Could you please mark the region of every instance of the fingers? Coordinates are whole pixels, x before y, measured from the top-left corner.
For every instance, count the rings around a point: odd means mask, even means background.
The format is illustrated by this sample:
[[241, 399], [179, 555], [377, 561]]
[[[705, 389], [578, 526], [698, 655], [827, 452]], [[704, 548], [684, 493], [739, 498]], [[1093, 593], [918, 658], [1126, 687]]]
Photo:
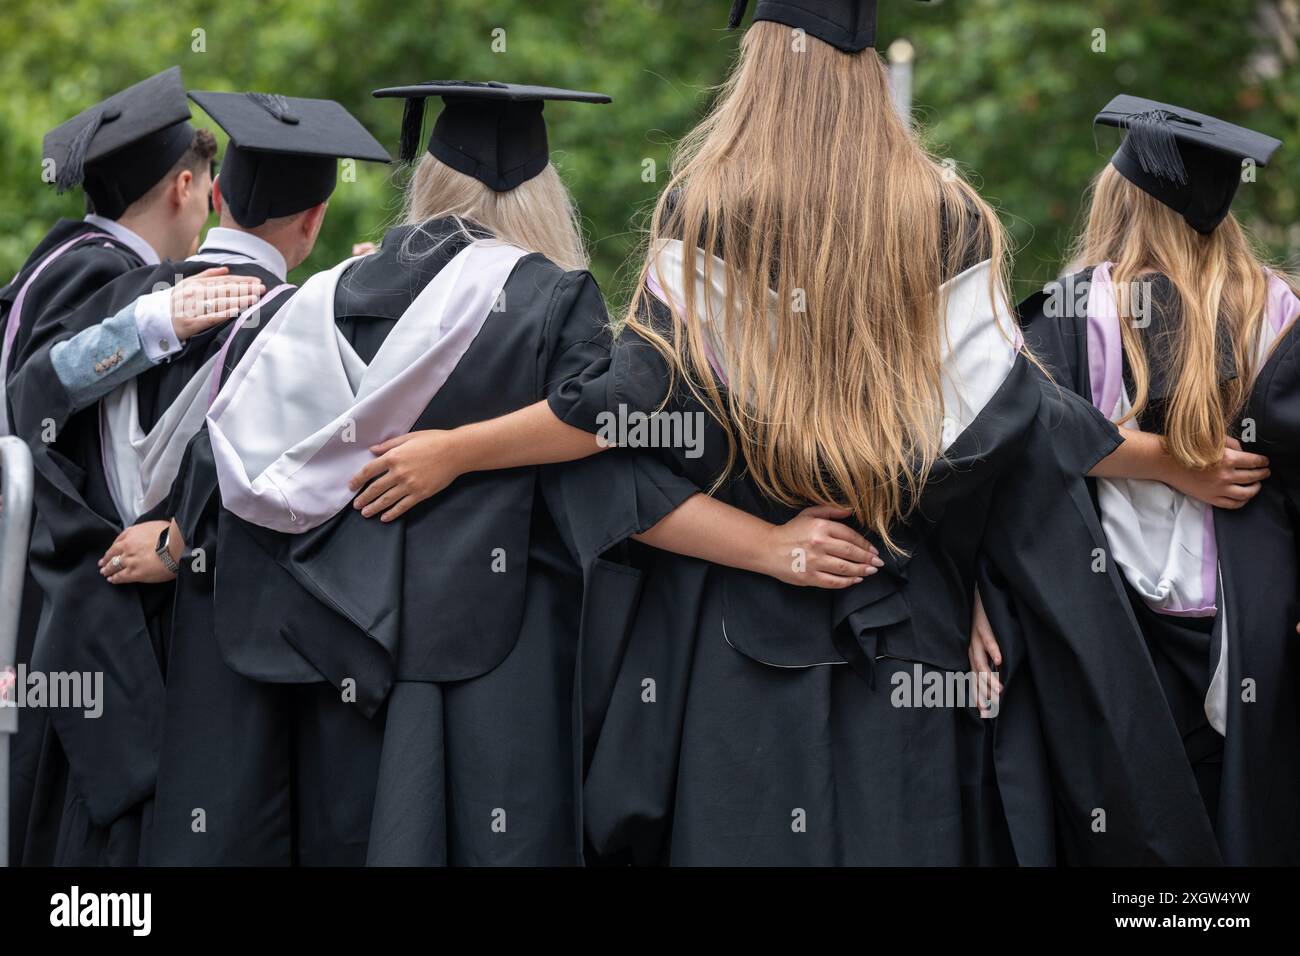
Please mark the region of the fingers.
[[1232, 450], [1241, 451], [1242, 447], [1239, 441], [1235, 438], [1231, 436], [1227, 436], [1225, 439], [1225, 447]]
[[1002, 686], [995, 672], [995, 665], [991, 662], [986, 644], [978, 634], [973, 634], [968, 650], [968, 658], [971, 665], [972, 673], [976, 675], [978, 700], [977, 705], [979, 713], [982, 718], [993, 716], [991, 704], [1002, 692]]
[[866, 563], [856, 563], [840, 558], [827, 555], [820, 555], [815, 557], [811, 563], [814, 570], [842, 577], [861, 578], [877, 573], [878, 569]]
[[131, 562], [125, 555], [117, 554], [100, 566], [100, 573], [111, 583], [123, 583], [122, 577], [129, 569]]
[[384, 495], [397, 487], [400, 480], [390, 471], [382, 474], [363, 489], [354, 499], [354, 509], [363, 510], [374, 503]]
[[225, 266], [215, 266], [204, 270], [189, 278], [192, 280], [204, 279], [214, 277], [227, 275], [229, 272], [229, 268]]
[[361, 512], [363, 516], [368, 518], [385, 511], [389, 509], [407, 496], [407, 489], [394, 482], [393, 486], [366, 505]]
[[391, 508], [382, 515], [381, 521], [385, 523], [392, 522], [406, 513], [423, 499], [413, 495], [407, 495], [397, 502], [395, 506]]
[[[867, 539], [851, 527], [837, 521], [828, 521], [825, 528], [826, 533], [832, 537], [848, 542], [859, 548], [867, 551], [874, 557], [878, 557], [878, 549]], [[880, 566], [884, 566], [882, 561]]]
[[265, 285], [258, 279], [250, 277], [215, 276], [203, 278], [193, 277], [185, 280], [176, 287], [173, 298], [173, 317], [198, 321], [210, 319], [219, 314], [227, 318], [232, 317], [256, 304], [266, 292]]
[[820, 505], [807, 508], [800, 512], [800, 517], [823, 518], [841, 520], [852, 515], [852, 510], [826, 505]]
[[824, 589], [845, 589], [859, 583], [861, 579], [837, 576], [823, 572], [813, 572], [807, 583], [813, 586]]
[[356, 492], [368, 483], [388, 470], [389, 462], [380, 456], [368, 463], [349, 481], [348, 486], [350, 491]]
[[1237, 450], [1226, 450], [1224, 455], [1222, 464], [1232, 469], [1241, 469], [1252, 470], [1269, 468], [1269, 459], [1264, 456]]
[[403, 444], [412, 438], [415, 433], [406, 433], [401, 435], [391, 438], [375, 446], [371, 446], [370, 451], [376, 455], [382, 455], [395, 448]]
[[975, 634], [972, 638], [968, 647], [968, 657], [973, 672], [977, 674], [990, 672], [991, 668], [987, 657], [987, 653], [982, 643]]
[[1265, 468], [1242, 469], [1238, 468], [1233, 470], [1231, 474], [1231, 480], [1238, 485], [1252, 484], [1264, 481], [1271, 475], [1271, 469]]
[[1243, 505], [1254, 497], [1259, 492], [1262, 486], [1257, 481], [1256, 483], [1243, 485], [1233, 485], [1228, 488], [1224, 494], [1227, 499], [1238, 503], [1238, 506]]
[[874, 570], [883, 566], [883, 562], [871, 552], [855, 545], [835, 538], [824, 546], [824, 551], [827, 556], [839, 559]]

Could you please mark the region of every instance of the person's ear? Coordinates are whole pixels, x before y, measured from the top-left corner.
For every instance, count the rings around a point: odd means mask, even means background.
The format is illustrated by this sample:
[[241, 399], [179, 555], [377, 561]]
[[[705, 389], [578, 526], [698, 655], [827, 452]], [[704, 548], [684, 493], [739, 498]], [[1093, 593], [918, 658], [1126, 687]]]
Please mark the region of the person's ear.
[[213, 209], [219, 220], [222, 215], [224, 204], [224, 198], [221, 191], [220, 180], [220, 174], [212, 180], [212, 199]]
[[304, 237], [310, 241], [314, 241], [322, 226], [324, 217], [328, 204], [327, 202], [322, 202], [310, 210], [304, 218]]
[[193, 174], [191, 170], [186, 169], [178, 173], [173, 182], [173, 203], [177, 209], [183, 208], [189, 197], [193, 182]]

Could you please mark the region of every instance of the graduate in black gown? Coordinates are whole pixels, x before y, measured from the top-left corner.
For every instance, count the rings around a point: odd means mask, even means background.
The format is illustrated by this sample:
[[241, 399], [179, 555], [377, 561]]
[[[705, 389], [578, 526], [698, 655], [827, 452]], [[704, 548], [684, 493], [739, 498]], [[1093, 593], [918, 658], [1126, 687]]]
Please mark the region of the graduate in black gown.
[[[1116, 429], [1078, 397], [1059, 394], [1019, 350], [1002, 282], [1002, 238], [997, 218], [976, 193], [923, 151], [892, 109], [884, 64], [874, 50], [874, 3], [759, 3], [736, 67], [711, 115], [688, 137], [656, 212], [641, 287], [615, 347], [533, 408], [451, 431], [423, 430], [388, 449], [362, 475], [374, 482], [357, 499], [367, 514], [427, 507], [488, 470], [593, 454], [556, 481], [588, 577], [581, 647], [584, 829], [592, 860], [677, 864], [958, 864], [1053, 861], [1057, 846], [1052, 816], [1007, 831], [978, 704], [989, 696], [967, 673], [966, 651], [981, 550], [990, 554], [1010, 585], [1006, 605], [1044, 647], [1043, 682], [1079, 665], [1089, 681], [1116, 661], [1076, 661], [1079, 650], [1132, 621], [1115, 576], [1093, 574], [1089, 564], [1102, 535], [1060, 491], [1083, 490], [1083, 474], [1120, 444]], [[795, 577], [764, 576], [652, 547], [681, 513], [638, 535], [609, 535], [602, 499], [634, 448], [639, 456], [752, 515], [777, 525], [808, 505], [843, 509], [877, 543], [884, 569], [838, 590], [799, 589]], [[1061, 780], [1060, 839], [1079, 856], [1112, 862], [1203, 861], [1214, 855], [1209, 828], [1183, 846], [1167, 839], [1166, 826], [1195, 812], [1192, 775], [1161, 755], [1174, 731], [1084, 738], [1066, 721], [1037, 726], [1028, 768], [1051, 790], [1051, 760], [1079, 768]], [[1111, 839], [1091, 847], [1089, 810], [1112, 807]], [[1130, 669], [1134, 696], [1159, 689], [1149, 664]], [[1137, 725], [1159, 710], [1132, 708]], [[1148, 790], [1143, 776], [1169, 780]]]
[[[46, 167], [59, 193], [81, 185], [88, 214], [82, 219], [60, 219], [43, 238], [12, 282], [0, 290], [0, 317], [5, 328], [0, 366], [0, 433], [10, 433], [9, 398], [3, 384], [26, 359], [57, 337], [77, 330], [73, 314], [77, 306], [110, 281], [134, 269], [159, 263], [160, 258], [183, 257], [191, 251], [207, 213], [216, 141], [208, 131], [193, 127], [179, 68], [174, 67], [121, 91], [55, 128], [44, 139]], [[45, 712], [35, 707], [21, 714], [11, 763], [10, 862], [52, 862], [67, 772]], [[36, 577], [29, 573], [22, 603], [17, 662], [29, 667], [43, 600]], [[78, 433], [94, 427], [93, 415], [71, 423], [60, 437], [57, 454], [78, 443]], [[38, 500], [32, 531], [33, 548], [49, 553], [48, 529]], [[24, 854], [30, 824], [32, 841]]]
[[[1297, 685], [1300, 661], [1292, 631], [1296, 606], [1294, 539], [1282, 477], [1271, 464], [1282, 428], [1266, 441], [1258, 422], [1274, 413], [1277, 390], [1252, 389], [1259, 370], [1300, 309], [1293, 282], [1258, 259], [1230, 208], [1244, 172], [1266, 164], [1280, 141], [1180, 107], [1121, 94], [1101, 111], [1096, 122], [1126, 130], [1121, 146], [1093, 185], [1088, 222], [1070, 273], [1021, 305], [1025, 339], [1063, 385], [1080, 394], [1122, 427], [1128, 441], [1151, 449], [1144, 461], [1094, 471], [1093, 499], [1159, 679], [1167, 707], [1227, 864], [1300, 863], [1300, 760]], [[1271, 492], [1258, 500], [1265, 479]]]
[[[138, 863], [157, 777], [175, 570], [184, 544], [170, 520], [169, 498], [189, 441], [202, 426], [231, 330], [252, 338], [292, 291], [285, 274], [310, 254], [343, 156], [386, 162], [387, 154], [338, 103], [255, 94], [195, 93], [193, 97], [232, 135], [224, 171], [213, 198], [222, 220], [193, 257], [129, 271], [86, 300], [70, 316], [63, 331], [31, 353], [11, 382], [16, 428], [33, 445], [37, 472], [37, 506], [49, 531], [50, 549], [33, 551], [33, 567], [49, 599], [34, 658], [46, 670], [105, 670], [103, 715], [92, 721], [73, 711], [52, 711], [56, 743], [68, 755], [70, 779], [52, 861]], [[53, 797], [38, 793], [36, 810], [55, 813]], [[263, 291], [268, 295], [257, 313], [243, 314]], [[59, 439], [48, 446], [39, 439], [48, 427]]]
[[[413, 426], [443, 429], [529, 405], [608, 354], [607, 315], [590, 273], [569, 198], [550, 160], [542, 108], [547, 100], [606, 101], [604, 95], [493, 83], [433, 83], [378, 92], [409, 99], [403, 122], [403, 158], [419, 150], [424, 98], [441, 95], [445, 102], [408, 187], [404, 222], [389, 231], [378, 251], [310, 279], [263, 336], [242, 351], [193, 447], [176, 514], [187, 539], [211, 543], [216, 587], [207, 604], [215, 613], [200, 673], [170, 711], [158, 793], [155, 863], [497, 865], [577, 864], [583, 859], [574, 703], [583, 585], [573, 534], [550, 473], [533, 467], [472, 477], [394, 520], [372, 519], [353, 506], [349, 478]], [[591, 504], [609, 541], [649, 528], [688, 499], [714, 517], [722, 506], [700, 498], [691, 482], [625, 461]], [[810, 548], [809, 565], [834, 562], [848, 581], [874, 573], [868, 550], [851, 544], [852, 564]], [[769, 533], [762, 523], [735, 514], [742, 524], [710, 523], [734, 551], [746, 537]], [[191, 614], [184, 570], [176, 620]], [[798, 535], [822, 522], [807, 516], [780, 533]]]

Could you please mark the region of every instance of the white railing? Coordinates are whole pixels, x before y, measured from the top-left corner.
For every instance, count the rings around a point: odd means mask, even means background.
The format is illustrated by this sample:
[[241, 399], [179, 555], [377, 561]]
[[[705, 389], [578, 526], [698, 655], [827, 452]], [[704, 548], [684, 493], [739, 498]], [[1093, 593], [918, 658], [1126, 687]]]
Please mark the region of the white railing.
[[[14, 703], [16, 696], [16, 644], [27, 563], [33, 491], [33, 468], [31, 454], [25, 443], [18, 437], [0, 437], [0, 702]], [[8, 865], [10, 740], [17, 729], [19, 712], [17, 706], [0, 706], [0, 866]]]

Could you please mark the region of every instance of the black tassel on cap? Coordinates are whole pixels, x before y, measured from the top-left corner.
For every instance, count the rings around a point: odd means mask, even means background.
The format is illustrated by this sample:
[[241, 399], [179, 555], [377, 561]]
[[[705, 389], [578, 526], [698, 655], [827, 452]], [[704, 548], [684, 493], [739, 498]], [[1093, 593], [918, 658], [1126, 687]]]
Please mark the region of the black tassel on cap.
[[1148, 112], [1134, 114], [1126, 118], [1122, 126], [1127, 132], [1125, 145], [1137, 159], [1143, 171], [1178, 185], [1186, 185], [1188, 181], [1185, 165], [1179, 149], [1173, 122], [1193, 122], [1166, 110], [1152, 110]]
[[409, 162], [413, 160], [419, 152], [425, 107], [425, 98], [406, 98], [403, 114], [399, 145], [399, 162]]
[[740, 26], [746, 11], [748, 0], [733, 0], [731, 7], [728, 24], [728, 29], [733, 30]]
[[245, 95], [252, 101], [281, 122], [290, 125], [295, 125], [299, 124], [299, 118], [291, 111], [288, 99], [284, 95], [250, 92]]
[[55, 184], [57, 195], [83, 183], [85, 158], [91, 144], [101, 127], [106, 123], [116, 120], [121, 114], [120, 110], [111, 107], [97, 111], [78, 132], [70, 144], [68, 150], [68, 154], [62, 165], [56, 172]]

